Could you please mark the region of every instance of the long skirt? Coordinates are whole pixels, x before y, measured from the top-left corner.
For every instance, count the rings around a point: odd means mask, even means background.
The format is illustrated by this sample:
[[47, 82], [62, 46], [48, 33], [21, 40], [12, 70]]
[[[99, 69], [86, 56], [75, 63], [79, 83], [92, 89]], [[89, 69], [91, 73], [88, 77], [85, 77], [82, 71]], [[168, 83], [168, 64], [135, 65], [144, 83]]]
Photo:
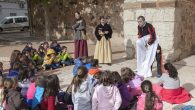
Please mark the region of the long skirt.
[[147, 36], [143, 36], [143, 37], [138, 39], [136, 43], [137, 45], [136, 44], [137, 48], [136, 46], [137, 50], [137, 74], [144, 77], [151, 77], [152, 75], [151, 66], [155, 59], [157, 47], [158, 45], [158, 38], [157, 36], [155, 42], [151, 45], [150, 45], [146, 48], [145, 46], [148, 41], [149, 41], [150, 37], [148, 34]]
[[181, 87], [177, 89], [165, 89], [159, 85], [155, 84], [153, 85], [153, 89], [157, 95], [161, 98], [162, 101], [165, 101], [172, 104], [179, 104], [184, 103], [188, 101], [190, 101], [192, 96], [190, 94], [185, 88]]
[[79, 57], [88, 57], [88, 51], [87, 40], [75, 40], [75, 52], [74, 50], [75, 59]]
[[102, 37], [100, 41], [97, 41], [94, 55], [94, 59], [98, 59], [99, 63], [103, 63], [103, 64], [107, 63], [111, 63], [112, 59], [112, 55], [111, 44], [109, 38], [107, 41], [105, 37]]

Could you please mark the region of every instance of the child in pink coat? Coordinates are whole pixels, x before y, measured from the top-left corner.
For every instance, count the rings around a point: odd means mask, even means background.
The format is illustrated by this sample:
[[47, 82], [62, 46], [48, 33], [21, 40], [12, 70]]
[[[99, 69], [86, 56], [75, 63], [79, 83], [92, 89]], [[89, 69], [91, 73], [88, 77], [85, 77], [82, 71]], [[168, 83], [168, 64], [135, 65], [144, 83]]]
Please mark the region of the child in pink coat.
[[118, 110], [121, 105], [122, 101], [120, 93], [117, 87], [115, 86], [113, 81], [112, 80], [112, 75], [110, 71], [103, 71], [101, 75], [101, 79], [100, 80], [101, 84], [96, 86], [92, 99], [92, 110]]
[[141, 87], [143, 94], [142, 92], [141, 96], [138, 97], [137, 108], [137, 110], [163, 110], [163, 104], [161, 100], [156, 95], [153, 91], [152, 87], [152, 83], [148, 80], [146, 80], [141, 83]]

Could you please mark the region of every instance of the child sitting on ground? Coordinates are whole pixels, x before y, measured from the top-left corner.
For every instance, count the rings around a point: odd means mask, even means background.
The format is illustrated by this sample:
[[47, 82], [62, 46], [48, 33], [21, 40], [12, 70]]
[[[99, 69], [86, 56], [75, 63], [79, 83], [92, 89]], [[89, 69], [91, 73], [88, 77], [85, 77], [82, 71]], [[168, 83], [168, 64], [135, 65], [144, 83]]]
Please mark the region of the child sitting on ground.
[[[160, 76], [159, 80], [158, 84], [160, 84], [153, 87], [156, 89], [154, 89], [158, 95], [159, 95], [162, 100], [172, 104], [179, 104], [184, 103], [191, 100], [191, 96], [187, 90], [185, 88], [181, 87], [180, 86], [180, 80], [178, 76], [178, 73], [175, 67], [170, 63], [166, 63], [165, 65], [164, 63], [164, 67], [167, 72], [168, 73], [163, 73], [161, 77]], [[163, 86], [160, 86], [161, 85]]]
[[138, 97], [137, 108], [137, 110], [163, 110], [163, 104], [162, 102], [154, 92], [152, 87], [152, 83], [148, 80], [146, 80], [142, 82], [141, 85], [142, 92], [141, 96]]
[[21, 68], [21, 64], [18, 62], [16, 62], [15, 64], [14, 62], [13, 69], [10, 70], [6, 77], [7, 78], [18, 77], [19, 73], [19, 69]]
[[30, 87], [31, 82], [28, 75], [29, 72], [27, 68], [22, 68], [19, 70], [18, 81], [18, 87], [22, 88], [21, 89], [21, 93], [24, 98], [26, 98], [26, 93], [28, 89], [29, 85]]
[[122, 68], [121, 69], [121, 77], [122, 81], [126, 83], [130, 93], [132, 96], [136, 96], [141, 94], [141, 89], [140, 87], [141, 83], [144, 79], [144, 78], [134, 73], [130, 68], [126, 67]]
[[122, 102], [121, 106], [120, 106], [119, 110], [129, 110], [130, 108], [130, 101], [132, 100], [132, 96], [131, 96], [125, 83], [125, 81], [124, 83], [121, 79], [121, 77], [117, 71], [113, 71], [112, 74], [113, 80], [115, 84], [119, 90], [120, 94], [121, 94]]
[[118, 89], [115, 85], [113, 81], [112, 74], [110, 71], [103, 71], [101, 77], [100, 81], [101, 83], [101, 84], [96, 86], [95, 89], [92, 99], [92, 110], [118, 110], [120, 108], [122, 101], [120, 93]]
[[13, 50], [10, 58], [10, 70], [13, 69], [14, 62], [15, 63], [17, 62], [20, 63], [21, 53], [19, 50]]
[[51, 50], [52, 49], [58, 54], [61, 50], [60, 44], [55, 40], [54, 39], [50, 45]]
[[55, 74], [51, 74], [53, 75], [49, 75], [47, 78], [47, 81], [45, 90], [43, 96], [42, 95], [42, 100], [40, 106], [41, 110], [55, 110], [55, 108], [56, 96], [58, 95], [60, 88], [58, 76]]
[[28, 42], [22, 51], [22, 53], [26, 51], [30, 52], [33, 48], [33, 46], [31, 42]]
[[97, 59], [92, 59], [91, 62], [91, 67], [88, 71], [89, 76], [93, 76], [94, 75], [99, 71], [101, 70], [97, 67], [99, 66], [98, 61]]
[[74, 64], [74, 61], [70, 54], [67, 52], [67, 47], [66, 46], [62, 46], [61, 49], [61, 51], [58, 56], [61, 64], [64, 66], [68, 66]]
[[56, 52], [52, 49], [48, 49], [47, 53], [44, 59], [44, 62], [42, 66], [43, 66], [44, 70], [51, 69], [55, 69], [60, 67], [59, 61], [56, 55]]
[[7, 78], [6, 80], [5, 78], [4, 85], [4, 98], [5, 104], [4, 109], [9, 110], [21, 110], [22, 98], [20, 93], [16, 90], [17, 82], [18, 81], [14, 81], [17, 79], [11, 78]]
[[73, 81], [72, 92], [72, 100], [74, 104], [74, 110], [90, 110], [92, 109], [91, 100], [93, 92], [93, 86], [89, 83], [87, 79], [88, 75], [88, 71], [86, 67], [82, 66], [80, 67], [79, 67], [76, 75]]

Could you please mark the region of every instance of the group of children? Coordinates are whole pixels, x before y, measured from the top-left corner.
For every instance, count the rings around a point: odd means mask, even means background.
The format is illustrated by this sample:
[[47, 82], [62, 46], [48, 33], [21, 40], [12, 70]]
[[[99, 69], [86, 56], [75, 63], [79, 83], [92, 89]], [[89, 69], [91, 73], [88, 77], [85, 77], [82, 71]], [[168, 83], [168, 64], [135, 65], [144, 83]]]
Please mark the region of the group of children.
[[189, 93], [189, 92], [182, 87], [180, 87], [180, 82], [176, 68], [170, 63], [167, 63], [164, 65], [165, 71], [159, 79], [158, 83], [152, 84], [152, 82], [148, 80], [144, 80], [144, 78], [134, 73], [131, 69], [127, 67], [121, 68], [121, 72], [106, 70], [100, 70], [97, 65], [92, 63], [91, 68], [87, 69], [85, 65], [78, 67], [77, 73], [74, 76], [72, 83], [72, 99], [74, 106], [74, 110], [163, 110], [163, 105], [162, 101], [164, 101], [173, 104], [179, 104], [184, 103], [190, 100], [192, 96]]
[[51, 45], [50, 43], [50, 46], [48, 42], [41, 43], [38, 49], [39, 50], [34, 49], [32, 45], [32, 43], [27, 43], [26, 47], [23, 49], [22, 54], [26, 55], [33, 63], [36, 67], [40, 67], [37, 69], [43, 68], [45, 70], [51, 69], [55, 69], [64, 66], [66, 66], [74, 64], [73, 59], [69, 53], [67, 51], [67, 47], [65, 46], [60, 46], [60, 44], [56, 41], [52, 41]]
[[[98, 60], [91, 58], [78, 58], [73, 61], [65, 46], [61, 46], [54, 40], [49, 47], [48, 41], [40, 45], [38, 51], [32, 47], [32, 43], [28, 43], [21, 53], [19, 50], [14, 50], [11, 55], [10, 62], [10, 68], [8, 74], [3, 74], [3, 63], [0, 63], [0, 110], [66, 110], [64, 109], [73, 110], [145, 110], [163, 110], [163, 105], [162, 100], [172, 104], [180, 104], [189, 101], [192, 97], [187, 90], [180, 86], [180, 80], [176, 68], [170, 63], [164, 64], [164, 73], [160, 74], [158, 83], [153, 84], [148, 80], [144, 80], [143, 77], [138, 75], [128, 67], [123, 67], [120, 72], [107, 70], [102, 70], [99, 67]], [[58, 76], [54, 74], [48, 76], [40, 75], [36, 75], [37, 71], [40, 69], [39, 66], [45, 69], [55, 69], [61, 66], [71, 65], [74, 64], [73, 73], [73, 78], [71, 83], [67, 91], [63, 92], [61, 91]]]

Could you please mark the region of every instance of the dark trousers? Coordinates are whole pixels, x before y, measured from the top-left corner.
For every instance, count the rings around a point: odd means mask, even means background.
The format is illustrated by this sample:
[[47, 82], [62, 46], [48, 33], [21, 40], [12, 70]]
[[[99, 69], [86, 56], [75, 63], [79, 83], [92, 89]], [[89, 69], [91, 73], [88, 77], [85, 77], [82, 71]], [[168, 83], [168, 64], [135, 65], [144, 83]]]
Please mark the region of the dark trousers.
[[45, 66], [46, 70], [48, 69], [52, 69], [50, 68], [55, 69], [56, 69], [60, 67], [60, 64], [58, 63], [53, 63], [49, 65], [47, 63]]

